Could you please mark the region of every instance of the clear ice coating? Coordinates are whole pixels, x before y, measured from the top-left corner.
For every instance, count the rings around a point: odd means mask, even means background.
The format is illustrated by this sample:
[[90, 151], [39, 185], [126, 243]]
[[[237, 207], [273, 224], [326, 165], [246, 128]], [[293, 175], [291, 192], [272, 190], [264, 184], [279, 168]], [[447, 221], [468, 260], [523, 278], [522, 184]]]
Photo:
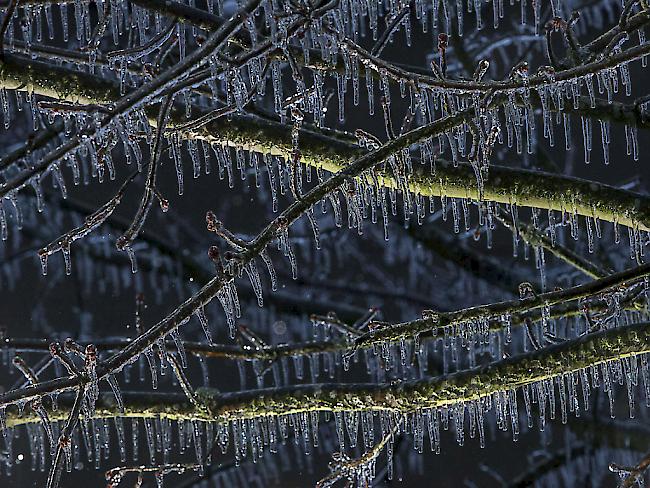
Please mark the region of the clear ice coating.
[[[37, 249], [47, 297], [81, 288], [73, 313], [82, 325], [77, 332], [53, 327], [54, 318], [37, 303], [28, 320], [55, 341], [64, 330], [84, 345], [55, 360], [28, 349], [17, 385], [3, 390], [22, 399], [0, 407], [0, 424], [7, 454], [0, 452], [0, 469], [17, 466], [11, 444], [18, 430], [28, 431], [33, 470], [46, 470], [58, 442], [71, 383], [86, 385], [78, 424], [65, 448], [66, 471], [81, 463], [82, 447], [91, 466], [102, 467], [115, 448], [125, 464], [128, 452], [158, 466], [171, 465], [177, 451], [189, 451], [198, 471], [211, 462], [213, 439], [241, 465], [250, 460], [262, 464], [265, 450], [302, 463], [321, 445], [332, 458], [332, 480], [367, 486], [384, 466], [389, 479], [400, 466], [398, 438], [410, 436], [413, 449], [441, 452], [447, 430], [459, 445], [489, 443], [495, 428], [517, 440], [530, 429], [603, 410], [620, 417], [616, 390], [626, 389], [629, 416], [643, 420], [642, 395], [649, 401], [647, 356], [631, 354], [463, 399], [403, 409], [338, 407], [332, 412], [296, 408], [214, 420], [153, 411], [131, 419], [131, 446], [126, 445], [124, 423], [132, 413], [133, 391], [120, 391], [118, 372], [137, 394], [169, 395], [168, 385], [202, 376], [204, 386], [219, 385], [232, 371], [223, 365], [235, 359], [240, 389], [281, 389], [321, 382], [341, 387], [351, 379], [392, 386], [441, 374], [452, 375], [647, 320], [647, 276], [561, 302], [549, 295], [643, 262], [648, 239], [643, 181], [577, 181], [569, 175], [622, 164], [614, 148], [619, 137], [633, 162], [641, 158], [648, 103], [634, 79], [637, 59], [645, 66], [648, 50], [643, 30], [633, 27], [646, 16], [646, 3], [562, 2], [444, 1], [238, 2], [176, 3], [78, 0], [65, 4], [9, 2], [4, 11], [1, 111], [7, 144], [0, 163], [0, 281], [3, 294], [22, 288], [22, 249]], [[193, 204], [214, 197], [227, 214], [252, 203], [241, 223], [247, 233], [263, 217], [260, 233], [235, 246], [219, 263], [202, 260], [213, 242], [195, 232], [174, 196], [162, 197], [173, 187]], [[109, 299], [151, 289], [147, 328], [138, 314], [134, 333]], [[386, 317], [417, 315], [422, 309], [460, 310], [458, 320], [440, 311], [408, 324], [352, 319], [377, 302], [388, 303]], [[113, 243], [126, 218], [147, 226], [141, 235], [116, 256]], [[105, 317], [88, 317], [84, 307], [101, 299], [121, 328], [118, 336], [104, 336]], [[408, 66], [391, 53], [406, 46], [429, 64], [425, 69]], [[113, 196], [96, 210], [86, 208], [79, 195], [94, 196], [95, 185]], [[154, 120], [149, 110], [168, 96], [175, 101], [168, 119]], [[512, 231], [512, 262], [500, 252], [502, 219]], [[472, 316], [468, 303], [501, 303], [514, 297], [514, 304]], [[312, 307], [340, 312], [307, 331]], [[121, 206], [122, 191], [109, 186], [133, 172], [134, 182]], [[239, 339], [245, 323], [261, 335], [236, 343], [225, 338], [224, 329]], [[15, 406], [33, 419], [25, 428], [13, 427]], [[152, 211], [141, 193], [143, 183], [165, 215]], [[289, 455], [283, 441], [293, 435], [294, 445], [305, 457]], [[164, 163], [154, 172], [157, 133]], [[151, 466], [158, 486], [171, 472]], [[183, 373], [170, 375], [167, 368], [177, 357]], [[629, 245], [619, 246], [621, 224], [628, 233]], [[532, 283], [516, 300], [517, 284]], [[450, 239], [438, 239], [433, 229], [444, 229]], [[186, 325], [194, 314], [202, 331]], [[415, 51], [424, 34], [427, 52]], [[37, 70], [50, 64], [57, 76]], [[594, 131], [600, 131], [601, 146], [594, 146]], [[209, 303], [216, 296], [224, 314]]]

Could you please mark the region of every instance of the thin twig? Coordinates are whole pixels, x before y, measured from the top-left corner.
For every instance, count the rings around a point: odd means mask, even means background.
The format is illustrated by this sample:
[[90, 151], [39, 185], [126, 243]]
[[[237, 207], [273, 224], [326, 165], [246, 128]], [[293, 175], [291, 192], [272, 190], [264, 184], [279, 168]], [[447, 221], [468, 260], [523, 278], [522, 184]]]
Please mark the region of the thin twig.
[[620, 466], [614, 463], [610, 463], [609, 470], [624, 477], [619, 485], [619, 488], [631, 488], [638, 483], [643, 486], [642, 482], [646, 472], [650, 466], [650, 454], [647, 454], [635, 467], [628, 467]]
[[138, 209], [132, 223], [125, 233], [117, 240], [116, 247], [120, 250], [128, 250], [140, 232], [143, 226], [154, 199], [157, 182], [157, 170], [162, 149], [162, 140], [168, 117], [170, 108], [173, 100], [173, 96], [167, 95], [161, 104], [158, 117], [156, 137], [150, 161], [143, 195]]
[[46, 484], [47, 488], [54, 488], [58, 487], [63, 469], [65, 463], [72, 463], [72, 435], [78, 422], [85, 391], [85, 385], [79, 385], [74, 402], [64, 427], [59, 437], [55, 456], [54, 456]]
[[[519, 234], [529, 245], [542, 248], [549, 251], [558, 258], [573, 267], [579, 270], [592, 279], [600, 279], [612, 273], [610, 271], [605, 270], [593, 263], [577, 254], [570, 249], [557, 242], [553, 242], [546, 236], [533, 227], [518, 223], [517, 230]], [[497, 216], [497, 219], [506, 227], [511, 230], [515, 230], [511, 221], [506, 221], [503, 216]]]

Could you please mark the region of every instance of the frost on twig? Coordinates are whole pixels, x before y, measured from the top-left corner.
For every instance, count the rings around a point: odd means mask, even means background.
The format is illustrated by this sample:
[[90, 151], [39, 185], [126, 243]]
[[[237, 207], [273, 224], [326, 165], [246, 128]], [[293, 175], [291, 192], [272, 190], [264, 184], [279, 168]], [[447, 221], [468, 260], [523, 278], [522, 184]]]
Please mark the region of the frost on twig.
[[49, 256], [59, 251], [63, 254], [65, 265], [65, 271], [67, 275], [71, 274], [71, 255], [70, 247], [73, 242], [83, 238], [106, 222], [106, 221], [120, 204], [128, 186], [136, 177], [138, 173], [134, 173], [124, 182], [116, 194], [108, 201], [98, 209], [86, 218], [83, 224], [69, 231], [38, 251], [40, 261], [43, 275], [47, 274], [47, 265]]
[[375, 478], [376, 462], [381, 452], [386, 448], [387, 452], [388, 475], [388, 479], [392, 479], [392, 455], [394, 438], [401, 426], [401, 422], [397, 422], [382, 439], [362, 456], [356, 459], [350, 459], [343, 453], [334, 453], [333, 459], [330, 463], [331, 474], [317, 482], [316, 488], [328, 488], [341, 480], [345, 480], [349, 483], [359, 487], [363, 487], [371, 485], [374, 478]]
[[107, 483], [107, 488], [116, 488], [120, 485], [124, 478], [131, 474], [136, 474], [136, 486], [139, 487], [143, 484], [145, 474], [151, 474], [155, 479], [158, 486], [161, 486], [165, 476], [172, 473], [180, 475], [188, 472], [199, 471], [201, 466], [197, 464], [167, 464], [158, 466], [119, 466], [106, 471], [105, 476]]

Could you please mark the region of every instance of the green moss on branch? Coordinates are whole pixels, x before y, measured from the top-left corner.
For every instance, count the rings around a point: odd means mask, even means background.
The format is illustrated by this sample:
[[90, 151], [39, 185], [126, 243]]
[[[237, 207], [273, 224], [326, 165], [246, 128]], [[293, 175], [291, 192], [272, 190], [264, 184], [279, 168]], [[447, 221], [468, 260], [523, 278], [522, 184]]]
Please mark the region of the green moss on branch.
[[[427, 408], [447, 407], [480, 399], [496, 392], [504, 392], [608, 362], [650, 353], [650, 323], [640, 323], [593, 334], [536, 351], [509, 358], [493, 364], [448, 375], [397, 384], [330, 384], [300, 385], [232, 393], [222, 393], [212, 389], [201, 388], [196, 391], [201, 407], [194, 407], [181, 396], [170, 394], [124, 394], [126, 409], [124, 414], [119, 413], [109, 395], [103, 395], [97, 409], [96, 417], [114, 417], [120, 415], [131, 417], [164, 417], [173, 420], [187, 419], [225, 422], [241, 419], [317, 411], [328, 411], [332, 412], [370, 410], [410, 413]], [[30, 413], [18, 417], [16, 408], [10, 408], [7, 417], [7, 426], [13, 426], [38, 421], [38, 417]], [[59, 409], [50, 415], [52, 420], [65, 418], [69, 404], [62, 401]]]
[[[572, 213], [650, 231], [650, 200], [647, 196], [619, 189], [600, 183], [554, 174], [493, 166], [485, 185], [484, 198], [489, 201]], [[25, 62], [22, 57], [10, 56], [0, 67], [0, 81], [5, 88], [31, 90], [41, 95], [75, 103], [107, 104], [119, 100], [119, 90], [115, 84], [90, 75], [50, 66], [36, 61]], [[230, 120], [220, 119], [197, 131], [185, 135], [214, 143], [289, 158], [292, 153], [291, 134], [285, 125], [253, 116], [236, 116]], [[350, 135], [335, 133], [319, 133], [304, 129], [300, 136], [301, 159], [304, 164], [334, 173], [339, 172], [362, 154], [353, 144], [354, 140]], [[412, 192], [427, 196], [478, 199], [478, 191], [473, 170], [467, 165], [454, 166], [440, 161], [434, 176], [421, 169], [410, 178], [409, 187]], [[381, 185], [393, 188], [397, 186], [395, 179], [389, 174], [380, 172], [378, 180]], [[30, 180], [26, 175], [19, 180], [23, 185]], [[8, 192], [0, 187], [0, 194]]]

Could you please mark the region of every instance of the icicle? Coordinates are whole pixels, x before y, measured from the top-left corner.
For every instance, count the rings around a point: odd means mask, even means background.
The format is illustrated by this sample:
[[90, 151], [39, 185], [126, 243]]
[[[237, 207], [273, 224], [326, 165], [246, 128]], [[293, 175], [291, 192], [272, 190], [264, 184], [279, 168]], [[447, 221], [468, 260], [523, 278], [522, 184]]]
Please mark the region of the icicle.
[[71, 275], [71, 262], [70, 243], [67, 239], [62, 243], [61, 250], [64, 259], [65, 271], [65, 275]]
[[11, 115], [7, 93], [5, 88], [3, 86], [0, 90], [0, 103], [2, 106], [4, 125], [5, 130], [9, 129], [11, 121]]
[[170, 138], [170, 146], [175, 165], [178, 187], [178, 194], [183, 196], [184, 188], [183, 169], [181, 153], [181, 145], [178, 134], [173, 134]]
[[182, 339], [181, 339], [179, 330], [176, 328], [170, 332], [170, 334], [178, 352], [180, 358], [181, 368], [187, 368], [187, 357]]
[[195, 451], [197, 462], [199, 466], [199, 476], [202, 476], [203, 472], [203, 464], [204, 462], [203, 458], [202, 437], [202, 429], [201, 425], [199, 421], [193, 420], [192, 423], [192, 430], [193, 440], [195, 447]]
[[365, 75], [367, 91], [368, 101], [369, 115], [374, 115], [374, 92], [373, 75], [372, 71], [370, 67], [366, 66], [365, 69]]
[[[5, 242], [8, 238], [8, 225], [5, 211], [3, 202], [0, 198], [0, 229], [1, 239]], [[46, 271], [42, 274], [46, 275]]]
[[634, 161], [637, 161], [639, 156], [638, 150], [637, 127], [633, 126], [625, 125], [625, 131], [627, 147], [627, 154], [633, 156]]
[[119, 386], [117, 380], [113, 374], [106, 375], [106, 379], [110, 386], [113, 392], [115, 399], [117, 403], [118, 410], [120, 413], [124, 413], [124, 404]]
[[154, 430], [153, 419], [147, 417], [144, 420], [145, 431], [150, 463], [151, 465], [155, 465], [156, 461], [155, 458], [156, 447], [154, 434]]
[[194, 313], [197, 318], [198, 319], [209, 344], [213, 344], [212, 337], [207, 318], [204, 311], [203, 307], [198, 307]]
[[250, 260], [244, 267], [250, 281], [256, 297], [257, 301], [259, 307], [263, 307], [263, 299], [262, 286], [259, 274], [254, 260]]
[[273, 291], [277, 291], [277, 276], [272, 262], [270, 258], [266, 249], [265, 249], [259, 254], [267, 267], [269, 274], [271, 282], [271, 287]]
[[593, 74], [588, 74], [585, 78], [591, 108], [596, 108], [595, 97], [593, 82]]
[[46, 411], [43, 407], [40, 399], [32, 400], [32, 409], [38, 416], [49, 443], [51, 454], [55, 451], [56, 447], [52, 430], [52, 426]]
[[134, 462], [138, 460], [138, 449], [139, 451], [138, 442], [138, 436], [140, 429], [138, 422], [138, 418], [134, 416], [131, 420], [131, 447], [133, 450], [133, 460]]
[[155, 358], [152, 347], [148, 347], [144, 352], [150, 370], [152, 385], [152, 389], [157, 389], [158, 382], [157, 379], [157, 374], [155, 360]]
[[119, 416], [114, 417], [114, 422], [117, 435], [118, 446], [120, 453], [120, 460], [122, 463], [126, 462], [126, 438], [123, 420], [123, 418]]
[[591, 120], [587, 117], [581, 116], [581, 121], [583, 138], [585, 163], [588, 164], [590, 163], [591, 141]]
[[605, 120], [599, 120], [600, 124], [601, 132], [601, 139], [603, 152], [604, 162], [607, 166], [609, 163], [609, 151], [610, 133], [609, 135], [610, 122]]
[[86, 398], [91, 417], [94, 414], [95, 404], [99, 396], [99, 391], [98, 378], [96, 369], [97, 363], [97, 352], [96, 347], [92, 344], [88, 344], [85, 349], [84, 354], [85, 371], [89, 378], [89, 384], [86, 390]]

